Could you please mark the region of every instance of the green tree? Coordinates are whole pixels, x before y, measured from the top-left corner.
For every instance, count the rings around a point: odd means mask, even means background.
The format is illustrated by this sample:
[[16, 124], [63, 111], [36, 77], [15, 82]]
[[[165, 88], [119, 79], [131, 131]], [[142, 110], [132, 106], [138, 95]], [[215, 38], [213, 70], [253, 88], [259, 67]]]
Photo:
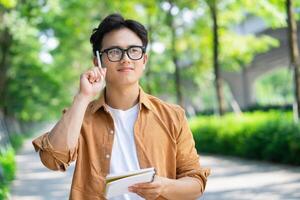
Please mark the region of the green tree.
[[218, 19], [218, 7], [217, 9], [218, 1], [216, 0], [210, 0], [212, 1], [207, 1], [210, 11], [211, 17], [213, 24], [212, 33], [213, 31], [213, 65], [215, 77], [215, 85], [217, 98], [218, 106], [218, 114], [222, 116], [225, 112], [225, 101], [223, 91], [223, 87], [221, 75], [221, 71], [219, 65], [219, 37], [218, 30], [219, 32]]
[[[205, 0], [181, 1], [165, 1], [161, 0], [149, 1], [126, 0], [122, 1], [92, 1], [77, 0], [65, 1], [61, 0], [41, 1], [4, 1], [0, 2], [0, 41], [1, 45], [0, 56], [0, 91], [1, 95], [0, 108], [8, 115], [12, 115], [25, 120], [40, 120], [55, 117], [69, 104], [78, 87], [78, 77], [83, 71], [93, 66], [91, 48], [89, 42], [89, 37], [93, 28], [97, 27], [101, 19], [112, 12], [119, 12], [127, 18], [132, 18], [142, 22], [148, 28], [150, 42], [148, 52], [150, 56], [145, 77], [142, 81], [147, 91], [187, 106], [192, 103], [196, 105], [200, 104], [199, 97], [206, 98], [211, 92], [207, 88], [212, 72], [214, 60], [213, 47], [213, 20], [211, 20], [210, 8]], [[232, 28], [245, 20], [249, 14], [266, 18], [272, 26], [277, 26], [283, 15], [284, 9], [275, 0], [265, 1], [235, 0], [220, 1], [216, 4], [218, 11], [218, 21], [219, 49], [218, 62], [221, 70], [243, 70], [252, 60], [255, 54], [266, 51], [277, 44], [271, 38], [263, 36], [247, 35], [239, 35]], [[209, 103], [214, 102], [216, 98], [212, 99], [207, 98]]]
[[295, 121], [299, 122], [300, 108], [300, 60], [298, 43], [297, 32], [297, 26], [295, 18], [293, 9], [294, 5], [292, 0], [286, 0], [286, 7], [288, 26], [288, 36], [289, 40], [290, 56], [290, 64], [294, 70], [294, 78], [295, 102], [296, 106], [295, 115]]

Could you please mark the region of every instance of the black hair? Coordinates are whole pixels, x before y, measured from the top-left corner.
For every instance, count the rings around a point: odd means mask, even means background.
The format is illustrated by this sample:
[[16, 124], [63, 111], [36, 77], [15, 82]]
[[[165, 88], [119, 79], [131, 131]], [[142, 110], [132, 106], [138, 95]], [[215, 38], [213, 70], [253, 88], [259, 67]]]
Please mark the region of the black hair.
[[96, 50], [101, 50], [103, 37], [108, 33], [114, 30], [118, 30], [122, 28], [127, 28], [137, 34], [137, 35], [141, 40], [144, 48], [146, 49], [148, 42], [148, 37], [146, 28], [140, 23], [134, 20], [128, 19], [125, 20], [120, 14], [110, 14], [112, 15], [108, 15], [99, 25], [98, 28], [93, 29], [93, 30], [92, 34], [90, 38], [90, 42], [92, 45], [94, 55], [96, 55]]

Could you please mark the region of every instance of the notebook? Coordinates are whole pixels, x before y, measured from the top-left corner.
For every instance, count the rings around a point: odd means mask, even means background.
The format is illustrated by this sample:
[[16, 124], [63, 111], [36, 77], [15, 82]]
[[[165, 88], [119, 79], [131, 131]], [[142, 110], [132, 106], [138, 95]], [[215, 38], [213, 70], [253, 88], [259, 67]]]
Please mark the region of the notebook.
[[111, 174], [107, 175], [106, 179], [105, 198], [109, 198], [120, 195], [125, 193], [129, 193], [128, 188], [128, 187], [138, 183], [148, 182], [152, 182], [156, 173], [154, 168], [152, 167], [153, 168], [148, 168], [132, 171], [122, 173], [118, 174]]

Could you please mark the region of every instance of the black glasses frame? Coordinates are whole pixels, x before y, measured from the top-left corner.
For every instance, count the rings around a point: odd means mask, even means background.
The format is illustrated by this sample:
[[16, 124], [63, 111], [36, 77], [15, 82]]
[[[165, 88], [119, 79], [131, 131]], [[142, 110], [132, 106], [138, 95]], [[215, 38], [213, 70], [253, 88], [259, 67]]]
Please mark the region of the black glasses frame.
[[[127, 55], [131, 60], [140, 60], [143, 56], [144, 55], [146, 50], [144, 46], [132, 45], [133, 46], [129, 46], [127, 49], [123, 49], [119, 47], [112, 47], [102, 50], [99, 54], [101, 57], [103, 53], [106, 53], [107, 57], [110, 60], [108, 61], [114, 62], [118, 62], [122, 60], [124, 56], [125, 51]], [[119, 60], [111, 60], [108, 55], [108, 52], [113, 49], [117, 49], [121, 51], [122, 52], [121, 56]], [[142, 52], [141, 56], [138, 58], [133, 58], [129, 55], [128, 50], [130, 50], [132, 48], [138, 48], [136, 47], [141, 48]]]

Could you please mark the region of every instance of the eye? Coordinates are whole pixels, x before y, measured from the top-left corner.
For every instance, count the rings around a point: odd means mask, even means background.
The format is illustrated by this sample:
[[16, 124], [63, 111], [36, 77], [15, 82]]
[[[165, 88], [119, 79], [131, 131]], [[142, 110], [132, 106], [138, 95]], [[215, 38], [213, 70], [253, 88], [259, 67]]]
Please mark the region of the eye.
[[140, 47], [131, 47], [129, 51], [131, 52], [129, 53], [135, 53], [133, 54], [137, 53], [140, 53], [142, 51]]
[[110, 49], [108, 52], [109, 55], [113, 56], [117, 56], [122, 54], [121, 50], [117, 48], [113, 48], [115, 49]]

